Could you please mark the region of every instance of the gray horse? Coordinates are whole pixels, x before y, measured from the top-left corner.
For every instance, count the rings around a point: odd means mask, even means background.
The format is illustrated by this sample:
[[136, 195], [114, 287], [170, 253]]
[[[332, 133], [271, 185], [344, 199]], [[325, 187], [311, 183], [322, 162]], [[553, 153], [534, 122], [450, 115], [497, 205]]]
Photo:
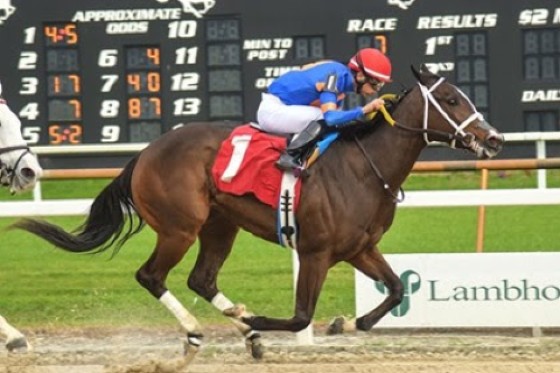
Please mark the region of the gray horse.
[[[5, 187], [9, 188], [11, 193], [19, 193], [33, 188], [43, 172], [36, 157], [30, 150], [22, 136], [21, 131], [21, 123], [18, 117], [11, 110], [2, 96], [2, 87], [0, 83], [0, 184]], [[27, 350], [30, 346], [23, 334], [9, 324], [5, 318], [0, 315], [0, 334], [6, 337], [6, 348], [11, 351], [19, 349]]]

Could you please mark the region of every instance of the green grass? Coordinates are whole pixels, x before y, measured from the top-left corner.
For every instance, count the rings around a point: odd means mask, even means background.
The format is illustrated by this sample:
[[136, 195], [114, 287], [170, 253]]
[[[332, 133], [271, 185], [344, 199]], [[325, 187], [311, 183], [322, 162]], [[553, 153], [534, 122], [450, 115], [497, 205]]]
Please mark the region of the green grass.
[[[174, 318], [134, 280], [134, 273], [150, 255], [155, 242], [155, 234], [147, 227], [138, 235], [132, 238], [112, 260], [110, 252], [97, 255], [78, 255], [63, 252], [30, 235], [17, 231], [2, 232], [0, 250], [0, 313], [13, 320], [21, 327], [41, 328], [67, 326], [176, 326]], [[290, 317], [293, 309], [291, 252], [278, 246], [262, 241], [243, 231], [238, 237], [234, 251], [221, 272], [218, 285], [231, 300], [247, 304], [255, 312], [275, 317]], [[476, 235], [477, 207], [457, 208], [429, 208], [399, 209], [393, 226], [383, 239], [380, 246], [384, 253], [474, 252]], [[519, 251], [560, 251], [560, 234], [556, 226], [558, 206], [509, 206], [487, 208], [485, 251], [492, 252]], [[341, 264], [331, 270], [318, 304], [316, 322], [325, 322], [334, 316], [342, 314], [352, 315], [354, 307], [353, 272], [349, 265]], [[210, 306], [185, 287], [186, 279], [196, 257], [197, 248], [193, 247], [179, 265], [169, 276], [168, 287], [205, 324], [227, 322]], [[415, 174], [405, 184], [406, 190], [447, 189], [478, 189], [479, 178], [477, 173]], [[43, 198], [87, 198], [96, 196], [109, 180], [43, 181]], [[523, 188], [536, 186], [535, 172], [508, 172], [505, 178], [492, 171], [490, 187]], [[76, 228], [84, 217], [55, 217], [47, 219], [68, 229]], [[550, 172], [548, 182], [549, 186], [556, 187], [560, 184], [559, 172]], [[0, 219], [0, 229], [9, 225], [15, 219]], [[15, 199], [2, 192], [0, 200]]]

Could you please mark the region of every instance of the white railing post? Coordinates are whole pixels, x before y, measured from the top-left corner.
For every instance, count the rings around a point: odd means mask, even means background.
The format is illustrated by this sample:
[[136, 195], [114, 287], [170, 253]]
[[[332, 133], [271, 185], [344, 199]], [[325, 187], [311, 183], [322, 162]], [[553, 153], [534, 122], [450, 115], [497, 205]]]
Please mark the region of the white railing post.
[[[546, 159], [546, 141], [543, 139], [536, 141], [536, 155], [537, 159]], [[538, 189], [546, 189], [547, 187], [547, 170], [545, 169], [538, 169], [537, 172]]]
[[[313, 327], [311, 323], [307, 328], [297, 333], [296, 332], [297, 345], [311, 345], [314, 343], [313, 340], [314, 335], [313, 332]], [[299, 261], [297, 253], [295, 250], [292, 250], [293, 274], [294, 295], [295, 297], [297, 286], [298, 277], [299, 269]]]
[[33, 190], [33, 198], [34, 202], [39, 202], [43, 199], [42, 198], [41, 181], [40, 180], [36, 182], [36, 183]]

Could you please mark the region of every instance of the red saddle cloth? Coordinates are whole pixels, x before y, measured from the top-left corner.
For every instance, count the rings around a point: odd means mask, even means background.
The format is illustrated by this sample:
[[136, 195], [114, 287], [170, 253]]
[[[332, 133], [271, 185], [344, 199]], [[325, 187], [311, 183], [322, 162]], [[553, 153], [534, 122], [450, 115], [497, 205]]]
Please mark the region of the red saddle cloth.
[[[284, 138], [265, 133], [249, 125], [244, 125], [234, 129], [229, 138], [222, 142], [212, 169], [213, 178], [218, 191], [239, 195], [252, 194], [260, 201], [278, 209], [282, 177], [283, 172], [276, 167], [275, 163], [287, 145]], [[298, 179], [295, 189], [294, 206], [297, 210], [302, 180]]]

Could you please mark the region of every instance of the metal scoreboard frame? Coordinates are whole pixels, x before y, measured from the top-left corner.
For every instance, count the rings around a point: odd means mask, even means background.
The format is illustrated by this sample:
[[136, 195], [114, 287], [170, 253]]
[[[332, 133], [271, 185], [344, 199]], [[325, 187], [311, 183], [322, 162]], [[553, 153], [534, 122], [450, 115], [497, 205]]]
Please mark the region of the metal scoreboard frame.
[[[3, 48], [0, 64], [0, 77], [8, 103], [22, 120], [24, 137], [31, 145], [53, 145], [147, 142], [176, 127], [192, 121], [230, 120], [242, 122], [254, 120], [261, 94], [272, 79], [285, 72], [317, 59], [347, 60], [359, 47], [374, 46], [388, 54], [393, 62], [394, 83], [387, 85], [384, 92], [396, 92], [415, 83], [409, 66], [425, 63], [434, 71], [447, 77], [467, 93], [492, 124], [504, 132], [560, 131], [560, 5], [548, 0], [348, 0], [343, 2], [332, 0], [281, 1], [237, 0], [0, 0], [0, 44]], [[461, 158], [456, 152], [441, 153], [434, 149], [432, 157]], [[348, 97], [347, 105], [361, 104], [359, 97]], [[80, 160], [65, 160], [64, 164], [82, 165]]]

